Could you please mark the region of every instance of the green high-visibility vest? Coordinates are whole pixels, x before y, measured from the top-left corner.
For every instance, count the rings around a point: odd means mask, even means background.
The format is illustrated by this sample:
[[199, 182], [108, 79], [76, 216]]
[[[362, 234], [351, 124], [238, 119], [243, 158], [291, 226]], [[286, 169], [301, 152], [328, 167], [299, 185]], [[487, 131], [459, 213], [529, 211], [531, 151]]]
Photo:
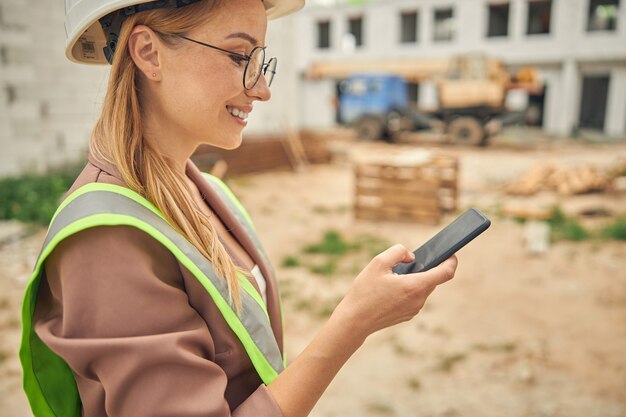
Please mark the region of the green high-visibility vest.
[[[188, 241], [167, 222], [160, 211], [150, 202], [128, 188], [110, 184], [89, 183], [76, 190], [61, 203], [53, 218], [30, 280], [26, 288], [22, 309], [22, 335], [20, 355], [23, 371], [23, 385], [35, 417], [80, 417], [82, 406], [73, 373], [65, 361], [49, 349], [34, 331], [32, 320], [45, 259], [64, 238], [91, 227], [111, 225], [124, 225], [138, 228], [163, 244], [194, 276], [208, 292], [226, 321], [243, 345], [262, 381], [269, 385], [284, 368], [285, 363], [271, 327], [267, 310], [259, 294], [245, 276], [240, 276], [242, 309], [238, 315], [228, 301], [228, 288], [225, 280], [217, 275], [211, 263]], [[247, 231], [263, 257], [268, 259], [259, 242], [248, 214], [225, 184], [215, 177], [204, 174], [213, 189], [217, 191]]]

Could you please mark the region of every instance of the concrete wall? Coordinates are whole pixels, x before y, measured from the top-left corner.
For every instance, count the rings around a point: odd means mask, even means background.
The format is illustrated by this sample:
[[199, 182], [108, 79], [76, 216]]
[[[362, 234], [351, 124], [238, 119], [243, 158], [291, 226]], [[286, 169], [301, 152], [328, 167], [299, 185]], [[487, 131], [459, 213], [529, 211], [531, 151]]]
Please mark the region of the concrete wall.
[[299, 77], [293, 57], [293, 52], [298, 46], [298, 39], [293, 36], [296, 21], [292, 15], [284, 18], [269, 22], [266, 40], [267, 50], [266, 57], [278, 57], [277, 73], [271, 87], [272, 98], [267, 102], [255, 102], [253, 111], [248, 119], [249, 123], [245, 130], [245, 135], [268, 134], [279, 133], [291, 129], [297, 129], [300, 124], [299, 118], [300, 108], [297, 104], [299, 99], [298, 81]]
[[[108, 79], [108, 66], [89, 66], [70, 63], [64, 56], [65, 37], [63, 1], [37, 0], [0, 0], [0, 177], [30, 171], [43, 172], [52, 167], [76, 160], [84, 156], [93, 124], [100, 110]], [[245, 134], [274, 133], [298, 126], [299, 107], [293, 104], [297, 99], [297, 75], [292, 57], [296, 39], [292, 36], [294, 23], [293, 19], [285, 18], [270, 23], [267, 36], [268, 56], [279, 56], [278, 74], [272, 87], [272, 99], [266, 103], [257, 102]]]
[[85, 149], [93, 122], [106, 84], [107, 69], [103, 67], [93, 67], [74, 65], [64, 58], [64, 18], [63, 3], [46, 0], [0, 0], [0, 176], [27, 171], [43, 171], [50, 167], [75, 159]]

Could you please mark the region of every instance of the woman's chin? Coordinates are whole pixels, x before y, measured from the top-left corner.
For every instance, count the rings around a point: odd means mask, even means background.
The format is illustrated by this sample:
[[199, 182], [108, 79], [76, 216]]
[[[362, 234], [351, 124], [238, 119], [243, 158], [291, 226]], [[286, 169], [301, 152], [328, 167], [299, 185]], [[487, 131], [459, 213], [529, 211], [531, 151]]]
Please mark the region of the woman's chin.
[[238, 148], [242, 143], [243, 139], [242, 134], [234, 135], [230, 137], [226, 138], [223, 137], [218, 140], [213, 139], [209, 139], [203, 142], [205, 144], [216, 147], [226, 150], [232, 150]]

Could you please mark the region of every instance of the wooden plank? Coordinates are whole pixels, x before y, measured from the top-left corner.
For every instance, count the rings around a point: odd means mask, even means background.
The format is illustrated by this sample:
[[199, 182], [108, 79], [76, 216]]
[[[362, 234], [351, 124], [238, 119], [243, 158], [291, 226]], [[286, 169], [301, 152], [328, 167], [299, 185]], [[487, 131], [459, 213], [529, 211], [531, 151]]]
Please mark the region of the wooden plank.
[[391, 193], [404, 194], [414, 194], [419, 195], [428, 194], [437, 195], [439, 188], [436, 183], [425, 183], [420, 181], [416, 181], [405, 184], [401, 184], [381, 182], [380, 183], [369, 181], [358, 181], [355, 185], [356, 193], [358, 194], [362, 192], [366, 193], [369, 192], [375, 192], [378, 190], [384, 190]]
[[435, 224], [439, 222], [441, 218], [439, 212], [418, 212], [404, 211], [392, 208], [374, 209], [363, 207], [358, 207], [355, 211], [355, 216], [357, 219], [370, 220], [380, 220], [408, 222], [422, 222]]
[[402, 167], [394, 166], [372, 165], [358, 165], [356, 168], [356, 176], [360, 178], [375, 178], [382, 179], [405, 180], [435, 178], [439, 177], [437, 170], [436, 170], [431, 167]]
[[357, 199], [357, 204], [366, 205], [376, 207], [384, 207], [399, 208], [408, 210], [412, 210], [414, 206], [419, 209], [438, 210], [440, 206], [440, 201], [436, 198], [421, 198], [413, 196], [399, 195], [389, 195], [377, 196], [366, 196], [360, 195]]

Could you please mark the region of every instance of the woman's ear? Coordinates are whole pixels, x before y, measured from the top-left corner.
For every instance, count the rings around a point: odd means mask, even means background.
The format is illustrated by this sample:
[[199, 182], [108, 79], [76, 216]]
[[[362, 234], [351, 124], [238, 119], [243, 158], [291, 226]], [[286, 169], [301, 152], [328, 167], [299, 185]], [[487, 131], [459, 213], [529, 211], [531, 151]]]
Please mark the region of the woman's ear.
[[138, 25], [133, 28], [130, 36], [128, 46], [130, 55], [137, 67], [145, 76], [148, 80], [160, 80], [161, 73], [160, 72], [161, 68], [160, 55], [159, 53], [162, 46], [157, 34], [151, 29], [144, 25]]

